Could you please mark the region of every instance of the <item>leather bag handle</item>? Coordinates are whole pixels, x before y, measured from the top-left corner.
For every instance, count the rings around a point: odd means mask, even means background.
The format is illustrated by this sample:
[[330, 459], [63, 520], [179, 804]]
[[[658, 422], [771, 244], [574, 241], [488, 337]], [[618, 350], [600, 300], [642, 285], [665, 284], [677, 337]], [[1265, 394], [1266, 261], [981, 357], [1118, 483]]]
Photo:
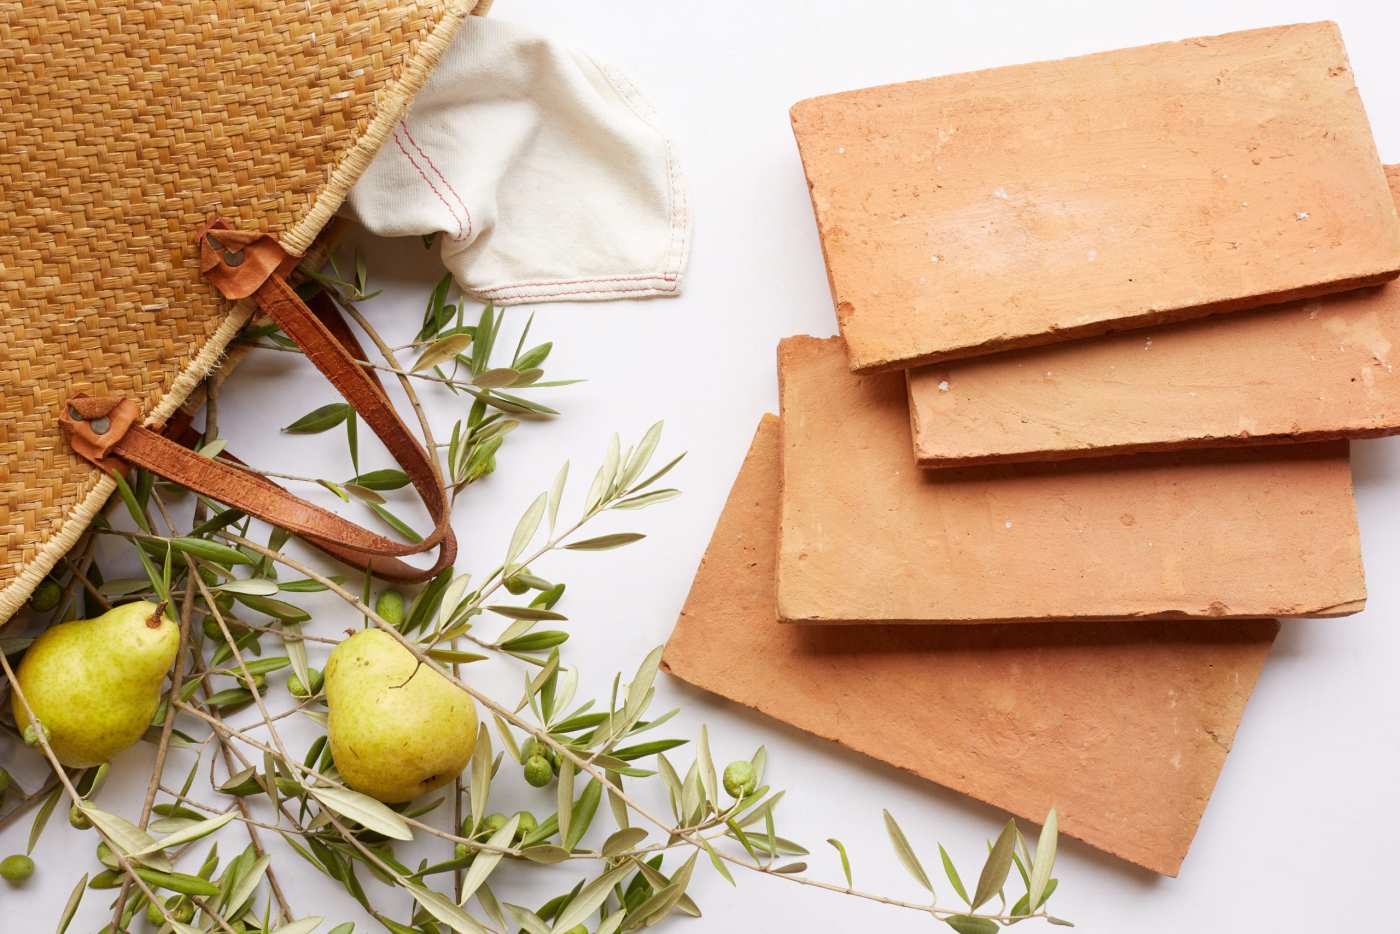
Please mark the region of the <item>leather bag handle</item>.
[[[366, 529], [297, 496], [255, 472], [200, 455], [158, 431], [137, 424], [140, 409], [132, 399], [74, 396], [59, 419], [72, 448], [104, 471], [136, 465], [218, 501], [293, 532], [337, 558], [386, 579], [407, 582], [426, 580], [455, 561], [456, 543], [450, 524], [450, 503], [435, 461], [400, 418], [373, 372], [357, 363], [364, 352], [328, 296], [317, 296], [314, 311], [293, 291], [286, 278], [299, 257], [291, 256], [270, 236], [230, 230], [218, 219], [200, 231], [200, 266], [206, 277], [229, 300], [252, 298], [327, 378], [388, 449], [415, 487], [435, 525], [420, 542], [404, 544]], [[426, 551], [438, 546], [439, 556], [430, 569], [414, 568], [397, 557]]]

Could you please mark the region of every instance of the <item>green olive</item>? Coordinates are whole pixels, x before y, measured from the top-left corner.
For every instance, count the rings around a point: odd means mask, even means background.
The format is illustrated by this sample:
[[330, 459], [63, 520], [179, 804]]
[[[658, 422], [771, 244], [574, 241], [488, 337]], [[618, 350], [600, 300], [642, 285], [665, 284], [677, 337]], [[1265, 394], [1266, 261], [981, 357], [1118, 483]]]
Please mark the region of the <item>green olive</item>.
[[522, 810], [515, 814], [519, 819], [515, 836], [515, 842], [519, 842], [536, 830], [538, 826], [537, 820], [531, 812]]
[[545, 757], [537, 755], [529, 758], [525, 761], [523, 769], [525, 780], [532, 786], [537, 788], [546, 786], [554, 776], [554, 772], [549, 762]]
[[308, 673], [312, 688], [308, 691], [306, 686], [298, 675], [294, 673], [288, 678], [288, 690], [294, 697], [303, 698], [319, 694], [324, 684], [324, 675], [319, 669], [309, 668]]
[[0, 877], [11, 883], [20, 883], [28, 879], [33, 874], [35, 865], [32, 859], [26, 855], [14, 854], [0, 861]]
[[405, 602], [402, 594], [394, 590], [386, 590], [380, 594], [375, 605], [375, 612], [387, 623], [396, 627], [403, 623], [405, 616]]
[[51, 611], [56, 607], [62, 596], [62, 587], [52, 578], [46, 577], [35, 589], [31, 595], [29, 603], [32, 610], [42, 613]]
[[723, 785], [726, 791], [735, 798], [740, 798], [752, 792], [756, 786], [757, 780], [755, 770], [750, 762], [743, 760], [738, 760], [727, 765], [723, 773]]

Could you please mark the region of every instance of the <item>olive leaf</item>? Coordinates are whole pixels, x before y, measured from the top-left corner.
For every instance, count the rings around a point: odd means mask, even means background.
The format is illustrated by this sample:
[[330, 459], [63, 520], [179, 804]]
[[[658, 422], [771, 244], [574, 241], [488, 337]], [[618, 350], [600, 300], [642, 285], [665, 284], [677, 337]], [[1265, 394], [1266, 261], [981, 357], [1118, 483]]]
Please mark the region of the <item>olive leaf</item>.
[[325, 405], [313, 410], [282, 429], [286, 433], [310, 434], [323, 432], [339, 425], [346, 420], [354, 410], [348, 403], [340, 402]]
[[563, 490], [566, 484], [570, 465], [566, 459], [556, 475], [554, 482], [549, 493], [548, 506], [548, 525], [551, 535], [556, 527], [557, 516], [561, 501]]
[[473, 341], [473, 334], [462, 332], [438, 338], [425, 349], [412, 366], [410, 372], [417, 373], [430, 369], [452, 359], [467, 349]]
[[505, 367], [490, 369], [485, 371], [473, 378], [472, 383], [481, 388], [488, 389], [503, 388], [515, 385], [520, 380], [520, 373], [512, 368]]
[[73, 889], [66, 903], [57, 926], [56, 934], [65, 934], [77, 911], [89, 880], [89, 876], [84, 874]]
[[541, 493], [531, 504], [518, 522], [510, 541], [505, 560], [503, 575], [508, 576], [512, 565], [517, 557], [522, 553], [537, 532], [549, 500], [549, 493]]
[[606, 839], [601, 849], [603, 855], [610, 858], [634, 848], [647, 838], [648, 832], [644, 828], [634, 827], [626, 827], [615, 832]]
[[571, 809], [567, 832], [561, 825], [561, 836], [565, 850], [571, 850], [578, 845], [591, 824], [601, 798], [602, 788], [600, 783], [596, 778], [590, 780]]
[[658, 890], [632, 913], [627, 927], [651, 926], [664, 919], [677, 905], [684, 895], [689, 883], [699, 851], [693, 852], [664, 888]]
[[700, 779], [707, 801], [714, 803], [718, 803], [718, 785], [714, 763], [710, 749], [707, 728], [701, 724], [699, 742], [697, 748], [697, 762]]
[[660, 489], [620, 500], [612, 505], [611, 509], [639, 509], [672, 499], [680, 495], [680, 491], [676, 489]]
[[565, 548], [571, 550], [607, 550], [620, 547], [644, 539], [646, 534], [638, 533], [613, 533], [566, 544]]
[[136, 872], [138, 876], [153, 887], [165, 889], [180, 894], [198, 897], [209, 897], [221, 894], [218, 886], [200, 877], [183, 873], [162, 871], [144, 866], [136, 866]]
[[97, 827], [110, 842], [126, 856], [158, 870], [167, 871], [171, 868], [169, 861], [163, 857], [151, 855], [161, 848], [151, 836], [124, 818], [102, 810], [85, 801], [76, 805], [93, 825]]
[[496, 849], [489, 849], [478, 852], [463, 880], [458, 904], [464, 905], [477, 891], [505, 855], [499, 850], [509, 846], [520, 823], [520, 815], [517, 814], [508, 819], [504, 825], [491, 835], [487, 842], [488, 846]]
[[31, 854], [49, 819], [56, 805], [65, 792], [61, 785], [55, 785], [54, 789], [45, 797], [32, 823], [27, 843], [26, 853]]
[[413, 838], [412, 831], [402, 817], [380, 802], [366, 795], [348, 789], [325, 786], [309, 788], [310, 793], [325, 806], [347, 818], [387, 837], [400, 840], [409, 840]]
[[958, 915], [944, 919], [946, 924], [960, 934], [996, 934], [1000, 927], [994, 922], [988, 919], [964, 915]]
[[357, 475], [347, 482], [372, 491], [390, 491], [399, 489], [408, 485], [410, 479], [404, 471], [397, 469], [381, 469]]
[[561, 838], [568, 836], [572, 819], [574, 786], [576, 767], [572, 758], [563, 757], [559, 764], [559, 771], [556, 792], [558, 823]]
[[971, 903], [966, 890], [951, 858], [940, 842], [939, 849], [941, 859], [946, 875], [955, 891], [965, 903]]
[[1039, 838], [1030, 875], [1028, 890], [1028, 909], [1034, 911], [1041, 906], [1047, 895], [1047, 889], [1056, 856], [1058, 828], [1058, 815], [1053, 807], [1048, 813]]
[[215, 832], [231, 822], [237, 815], [237, 811], [231, 810], [220, 815], [203, 820], [151, 843], [145, 847], [126, 853], [131, 857], [139, 857], [175, 846], [199, 839]]
[[551, 933], [567, 932], [586, 921], [606, 900], [614, 885], [618, 884], [631, 870], [630, 865], [624, 864], [605, 873], [594, 879], [578, 892], [564, 909], [555, 917]]
[[994, 844], [980, 875], [971, 905], [974, 911], [1002, 889], [1011, 868], [1016, 829], [1014, 821], [1008, 821]]
[[270, 857], [266, 854], [257, 857], [250, 867], [244, 872], [239, 874], [236, 884], [229, 889], [227, 896], [223, 903], [227, 908], [230, 914], [236, 914], [253, 895], [257, 887], [262, 880], [270, 864]]
[[486, 930], [465, 911], [444, 896], [422, 886], [403, 879], [401, 883], [428, 913], [458, 934], [486, 934]]
[[253, 559], [234, 548], [204, 539], [189, 537], [157, 539], [166, 543], [176, 551], [188, 554], [194, 557], [226, 565], [254, 564]]
[[899, 825], [889, 811], [885, 810], [883, 814], [887, 832], [894, 848], [900, 860], [910, 874], [926, 889], [932, 894], [934, 889], [926, 873]]
[[234, 579], [211, 588], [211, 591], [216, 593], [220, 592], [258, 596], [271, 596], [279, 592], [278, 582], [264, 578], [253, 577], [244, 579]]
[[624, 466], [614, 488], [626, 489], [641, 473], [648, 466], [662, 435], [663, 421], [658, 421], [649, 428]]
[[827, 842], [836, 849], [839, 855], [843, 872], [848, 888], [853, 886], [852, 872], [848, 854], [844, 845], [839, 839], [833, 838], [827, 838]]

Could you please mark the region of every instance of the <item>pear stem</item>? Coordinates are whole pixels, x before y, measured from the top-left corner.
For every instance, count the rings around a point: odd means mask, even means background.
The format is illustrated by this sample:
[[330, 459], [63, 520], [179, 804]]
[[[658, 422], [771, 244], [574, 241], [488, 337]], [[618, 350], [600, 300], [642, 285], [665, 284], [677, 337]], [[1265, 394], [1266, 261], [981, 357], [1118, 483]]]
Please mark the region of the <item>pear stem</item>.
[[[164, 612], [169, 603], [169, 600], [162, 600], [156, 607], [146, 622], [147, 627], [153, 629], [157, 629], [161, 626]], [[187, 611], [182, 608], [182, 616], [187, 621]]]

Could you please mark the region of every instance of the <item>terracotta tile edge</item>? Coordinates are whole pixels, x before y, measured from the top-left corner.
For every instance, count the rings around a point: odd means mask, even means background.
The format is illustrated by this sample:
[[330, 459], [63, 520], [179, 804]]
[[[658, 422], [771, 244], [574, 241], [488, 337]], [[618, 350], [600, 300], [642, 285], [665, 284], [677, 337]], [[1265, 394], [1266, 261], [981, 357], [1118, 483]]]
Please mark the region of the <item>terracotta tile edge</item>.
[[1400, 434], [1400, 424], [1393, 427], [1345, 427], [1332, 430], [1291, 434], [1279, 433], [1257, 434], [1197, 435], [1166, 442], [1149, 442], [1083, 446], [1071, 448], [1031, 448], [967, 455], [943, 452], [920, 437], [919, 419], [914, 412], [917, 397], [911, 391], [910, 400], [916, 464], [921, 468], [941, 472], [965, 468], [1011, 465], [1021, 463], [1054, 463], [1142, 455], [1171, 455], [1196, 450], [1214, 451], [1278, 447], [1386, 437]]
[[1241, 296], [1202, 305], [1144, 312], [1139, 314], [1090, 322], [1070, 328], [1060, 328], [1038, 333], [993, 338], [974, 344], [947, 347], [930, 351], [917, 351], [897, 358], [864, 355], [858, 333], [851, 335], [847, 343], [848, 363], [852, 371], [864, 375], [900, 370], [1096, 337], [1111, 333], [1164, 325], [1296, 301], [1304, 301], [1340, 292], [1381, 285], [1400, 277], [1400, 255], [1394, 265], [1315, 285], [1269, 293]]

